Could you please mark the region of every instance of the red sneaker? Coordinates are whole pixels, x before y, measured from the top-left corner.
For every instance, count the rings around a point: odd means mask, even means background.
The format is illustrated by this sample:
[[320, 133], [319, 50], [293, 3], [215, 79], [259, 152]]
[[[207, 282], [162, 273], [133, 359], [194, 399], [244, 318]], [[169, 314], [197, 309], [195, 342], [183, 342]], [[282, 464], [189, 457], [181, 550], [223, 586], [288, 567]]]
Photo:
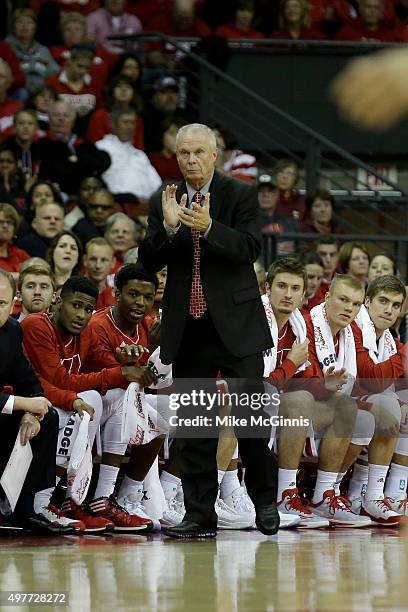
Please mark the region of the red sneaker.
[[103, 517], [110, 520], [114, 525], [114, 531], [127, 532], [149, 532], [153, 530], [153, 523], [150, 519], [146, 519], [136, 515], [129, 514], [125, 509], [121, 507], [113, 496], [108, 497], [101, 497], [94, 500], [89, 503], [89, 510], [92, 516], [96, 516]]
[[95, 516], [87, 511], [86, 507], [78, 505], [71, 499], [66, 499], [63, 503], [61, 509], [65, 516], [72, 519], [80, 520], [85, 525], [84, 533], [102, 533], [106, 531], [113, 531], [114, 525], [112, 521], [101, 516]]
[[85, 527], [84, 523], [80, 520], [72, 519], [68, 517], [60, 510], [53, 505], [48, 503], [48, 506], [41, 509], [41, 514], [48, 520], [52, 523], [58, 526], [69, 527], [75, 530], [75, 532], [85, 532]]

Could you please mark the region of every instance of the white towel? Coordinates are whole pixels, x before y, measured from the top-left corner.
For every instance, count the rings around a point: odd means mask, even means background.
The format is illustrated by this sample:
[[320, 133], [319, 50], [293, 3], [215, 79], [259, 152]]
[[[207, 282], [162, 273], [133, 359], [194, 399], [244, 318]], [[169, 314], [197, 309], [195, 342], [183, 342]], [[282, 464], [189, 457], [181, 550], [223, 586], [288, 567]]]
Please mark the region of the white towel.
[[386, 329], [381, 335], [377, 343], [375, 327], [365, 306], [362, 305], [355, 321], [362, 332], [363, 341], [363, 345], [368, 351], [370, 357], [375, 364], [381, 363], [388, 360], [392, 356], [397, 353], [397, 349], [395, 341], [389, 329]]
[[339, 339], [338, 356], [336, 354], [333, 337], [329, 324], [326, 311], [326, 305], [325, 302], [314, 307], [310, 313], [314, 329], [314, 337], [317, 356], [321, 367], [325, 374], [330, 366], [335, 366], [336, 371], [344, 367], [348, 375], [348, 382], [337, 392], [342, 395], [351, 395], [351, 394], [357, 374], [356, 351], [354, 337], [350, 324], [339, 332]]
[[[264, 294], [261, 296], [265, 311], [266, 316], [270, 329], [273, 341], [273, 347], [263, 352], [264, 362], [264, 377], [268, 377], [270, 373], [276, 369], [276, 365], [278, 344], [278, 329], [275, 316], [271, 305], [268, 296]], [[295, 309], [291, 314], [288, 321], [296, 338], [297, 343], [301, 343], [305, 341], [307, 337], [306, 326], [304, 318], [299, 309]], [[297, 369], [297, 372], [304, 371], [310, 362], [306, 362]]]
[[90, 419], [90, 415], [84, 411], [82, 418], [76, 415], [76, 420], [80, 419], [79, 427], [72, 448], [67, 470], [67, 494], [76, 504], [81, 504], [85, 498], [91, 481], [93, 463], [88, 431], [88, 427]]

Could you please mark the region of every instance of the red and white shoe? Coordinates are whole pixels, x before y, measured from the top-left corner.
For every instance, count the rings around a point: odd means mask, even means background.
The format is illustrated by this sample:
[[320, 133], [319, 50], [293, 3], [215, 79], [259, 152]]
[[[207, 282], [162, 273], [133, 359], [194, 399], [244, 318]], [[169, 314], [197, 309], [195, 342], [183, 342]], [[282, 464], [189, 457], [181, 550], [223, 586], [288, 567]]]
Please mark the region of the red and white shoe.
[[291, 488], [283, 491], [281, 500], [276, 505], [279, 512], [299, 517], [301, 522], [295, 527], [305, 529], [314, 529], [329, 526], [329, 521], [324, 518], [316, 516], [312, 513], [299, 495], [297, 488]]
[[122, 507], [118, 503], [114, 497], [110, 496], [111, 497], [100, 497], [90, 502], [88, 506], [92, 516], [98, 516], [110, 520], [114, 525], [114, 532], [149, 532], [153, 530], [153, 525], [152, 520], [143, 518], [134, 514], [130, 514]]
[[318, 516], [328, 519], [330, 526], [337, 527], [350, 527], [355, 528], [371, 526], [371, 521], [367, 515], [364, 516], [355, 514], [350, 509], [351, 503], [346, 497], [336, 496], [334, 490], [328, 490], [324, 492], [322, 501], [315, 503], [309, 501], [308, 504], [312, 513]]
[[404, 516], [408, 516], [408, 501], [407, 497], [403, 498], [387, 497], [387, 500], [392, 510], [397, 513]]
[[39, 514], [52, 524], [57, 527], [68, 527], [73, 529], [77, 533], [82, 533], [85, 531], [85, 527], [84, 523], [80, 520], [75, 519], [67, 517], [62, 511], [58, 509], [52, 504], [48, 504], [48, 506], [43, 506], [38, 510], [38, 514]]
[[361, 515], [364, 516], [369, 517], [374, 525], [387, 527], [390, 526], [398, 526], [407, 522], [406, 516], [398, 513], [393, 510], [388, 497], [376, 500], [369, 500], [364, 497], [361, 510]]
[[84, 505], [78, 505], [71, 499], [66, 499], [63, 503], [61, 509], [65, 517], [79, 520], [85, 525], [84, 533], [103, 533], [107, 531], [113, 531], [114, 523], [110, 520], [101, 516], [95, 516], [88, 511]]

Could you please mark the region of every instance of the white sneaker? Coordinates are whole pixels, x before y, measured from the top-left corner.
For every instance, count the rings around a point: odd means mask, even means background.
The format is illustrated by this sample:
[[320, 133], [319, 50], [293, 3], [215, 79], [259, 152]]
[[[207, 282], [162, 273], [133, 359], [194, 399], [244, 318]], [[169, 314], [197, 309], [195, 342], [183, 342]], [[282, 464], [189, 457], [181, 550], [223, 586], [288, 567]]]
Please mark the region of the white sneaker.
[[282, 493], [282, 499], [276, 504], [280, 515], [296, 517], [300, 518], [299, 519], [297, 527], [304, 529], [315, 529], [329, 526], [329, 521], [324, 518], [315, 516], [309, 509], [299, 496], [297, 488], [293, 488], [287, 489]]
[[134, 493], [131, 493], [124, 497], [118, 498], [118, 502], [121, 507], [127, 511], [129, 515], [137, 516], [141, 518], [150, 520], [153, 524], [153, 530], [160, 530], [161, 528], [159, 521], [153, 519], [147, 515], [143, 506], [142, 502], [144, 493], [141, 489]]
[[279, 528], [280, 529], [294, 528], [300, 526], [301, 520], [300, 516], [292, 514], [287, 513], [283, 513], [279, 511], [278, 511], [280, 519], [280, 523]]
[[309, 508], [313, 514], [328, 519], [330, 526], [345, 527], [351, 527], [356, 528], [369, 526], [372, 523], [368, 516], [357, 515], [352, 512], [350, 508], [350, 503], [348, 499], [340, 496], [336, 496], [334, 490], [328, 490], [324, 492], [322, 501], [317, 503], [309, 502]]
[[38, 514], [42, 515], [46, 519], [56, 527], [69, 527], [73, 528], [76, 532], [81, 532], [85, 531], [85, 526], [82, 521], [76, 519], [72, 519], [67, 517], [59, 510], [51, 504], [47, 505], [48, 506], [42, 505], [38, 510]]
[[350, 502], [350, 510], [355, 514], [360, 514], [361, 509], [362, 505], [363, 499], [362, 497], [356, 497], [352, 498], [348, 498]]
[[408, 516], [408, 499], [405, 497], [406, 498], [387, 497], [388, 504], [389, 504], [392, 510], [398, 514], [405, 516]]
[[244, 529], [251, 528], [255, 520], [255, 511], [245, 509], [244, 505], [247, 501], [243, 499], [244, 495], [244, 491], [242, 487], [239, 487], [233, 491], [232, 494], [224, 499], [218, 498], [215, 505], [215, 509], [218, 516], [218, 529]]
[[372, 523], [378, 526], [397, 526], [406, 522], [405, 516], [393, 510], [390, 504], [390, 498], [386, 497], [385, 498], [376, 500], [370, 500], [364, 499], [361, 510], [361, 515], [371, 518]]
[[180, 506], [180, 502], [176, 503], [177, 485], [172, 488], [164, 491], [166, 502], [166, 507], [160, 520], [161, 526], [172, 526], [177, 525], [182, 522], [184, 515], [179, 512]]

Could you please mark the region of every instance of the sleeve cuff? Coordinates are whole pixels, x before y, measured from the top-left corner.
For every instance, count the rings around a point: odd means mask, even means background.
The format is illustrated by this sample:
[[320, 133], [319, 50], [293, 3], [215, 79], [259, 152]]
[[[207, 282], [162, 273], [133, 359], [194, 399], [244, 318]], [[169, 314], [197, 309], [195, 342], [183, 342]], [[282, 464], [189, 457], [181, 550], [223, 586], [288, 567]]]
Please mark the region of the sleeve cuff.
[[211, 218], [210, 223], [207, 229], [203, 235], [203, 236], [206, 240], [207, 238], [212, 226], [212, 220]]
[[10, 395], [3, 408], [1, 412], [3, 414], [10, 414], [13, 412], [14, 404], [14, 395]]
[[172, 227], [167, 224], [165, 220], [163, 220], [163, 225], [168, 236], [170, 240], [171, 239], [174, 237], [180, 228], [181, 224], [181, 222], [180, 221], [176, 227]]

